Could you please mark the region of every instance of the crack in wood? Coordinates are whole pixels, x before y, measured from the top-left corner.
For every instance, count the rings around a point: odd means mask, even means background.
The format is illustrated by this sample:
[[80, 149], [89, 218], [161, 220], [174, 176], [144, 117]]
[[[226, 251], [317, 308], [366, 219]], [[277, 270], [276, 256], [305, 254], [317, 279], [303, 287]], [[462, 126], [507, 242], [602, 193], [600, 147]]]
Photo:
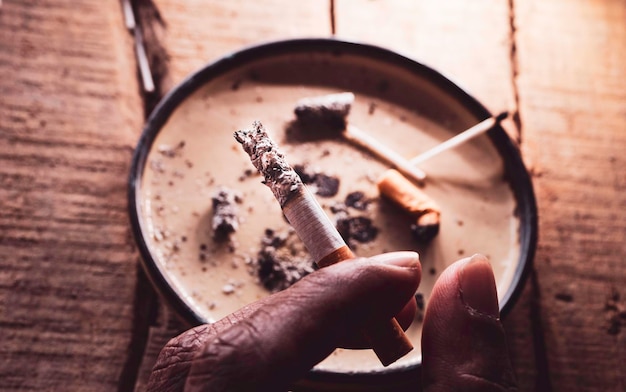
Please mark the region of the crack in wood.
[[531, 288], [530, 318], [532, 330], [532, 336], [534, 349], [536, 372], [535, 386], [534, 390], [548, 392], [552, 391], [548, 359], [541, 313], [541, 299], [540, 286], [537, 277], [537, 273], [534, 266], [529, 275]]
[[169, 56], [165, 47], [161, 41], [162, 35], [166, 28], [166, 23], [157, 7], [152, 0], [133, 0], [132, 3], [137, 24], [142, 32], [142, 36], [143, 44], [148, 62], [148, 66], [151, 72], [154, 85], [154, 90], [151, 92], [141, 91], [143, 102], [144, 100], [144, 112], [146, 119], [154, 108], [167, 91], [167, 82], [169, 75]]
[[336, 14], [335, 10], [336, 10], [335, 4], [335, 0], [330, 0], [330, 20], [331, 30], [331, 34], [333, 37], [336, 33]]
[[126, 360], [119, 379], [117, 392], [131, 392], [135, 390], [135, 386], [142, 363], [145, 350], [148, 344], [150, 328], [155, 322], [159, 304], [155, 293], [150, 282], [141, 267], [137, 264], [137, 281], [134, 298], [133, 309], [133, 320], [131, 338], [128, 349]]
[[[137, 384], [143, 382], [141, 378], [146, 350], [150, 350], [151, 330], [159, 324], [158, 317], [160, 304], [159, 299], [149, 280], [138, 261], [138, 267], [136, 289], [134, 294], [132, 331], [126, 359], [118, 384], [118, 392], [131, 392], [136, 390]], [[143, 32], [142, 36], [143, 46], [154, 85], [153, 91], [139, 90], [144, 106], [144, 118], [148, 117], [154, 108], [164, 95], [167, 89], [166, 80], [169, 74], [168, 67], [168, 61], [169, 57], [159, 38], [166, 25], [158, 9], [152, 0], [131, 0], [130, 2], [135, 18], [136, 28]], [[142, 77], [138, 67], [137, 72], [138, 79]]]
[[517, 50], [517, 33], [515, 9], [515, 0], [508, 0], [509, 8], [509, 28], [510, 26], [509, 35], [510, 50], [511, 72], [511, 82], [515, 109], [512, 114], [512, 119], [517, 131], [517, 142], [518, 146], [521, 146], [522, 140], [522, 123], [520, 113], [520, 100], [518, 83], [519, 69], [519, 62]]

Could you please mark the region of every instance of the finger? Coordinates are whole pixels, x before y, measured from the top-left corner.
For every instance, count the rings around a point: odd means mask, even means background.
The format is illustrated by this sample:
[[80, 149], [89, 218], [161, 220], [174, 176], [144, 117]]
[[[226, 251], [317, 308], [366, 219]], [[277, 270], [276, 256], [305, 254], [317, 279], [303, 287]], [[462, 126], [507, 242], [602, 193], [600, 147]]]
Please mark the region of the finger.
[[508, 354], [503, 327], [500, 322], [498, 302], [495, 282], [490, 263], [482, 256], [476, 255], [471, 258], [462, 260], [447, 268], [434, 286], [424, 318], [422, 342], [424, 390], [429, 392], [462, 390], [467, 391], [508, 391], [517, 390], [514, 375]]
[[[204, 344], [221, 332], [247, 317], [270, 300], [271, 296], [263, 299], [245, 306], [232, 314], [214, 323], [201, 325], [191, 329], [171, 339], [162, 350], [154, 367], [146, 391], [183, 391], [192, 360]], [[414, 296], [395, 317], [404, 330], [408, 329], [415, 317], [417, 306]], [[344, 338], [340, 346], [348, 348], [365, 348], [367, 345], [361, 333], [356, 332]]]
[[251, 315], [208, 341], [193, 361], [187, 380], [186, 390], [236, 390], [240, 391], [255, 390], [261, 385], [267, 390], [282, 390], [332, 352], [348, 334], [352, 334], [373, 320], [382, 321], [392, 317], [405, 307], [416, 291], [421, 275], [421, 270], [417, 255], [412, 252], [399, 252], [372, 259], [364, 259], [341, 263], [317, 271], [288, 289], [273, 296]]
[[[413, 296], [402, 309], [394, 316], [404, 331], [406, 331], [415, 319], [417, 312], [417, 303], [415, 297]], [[369, 348], [369, 344], [362, 334], [356, 331], [348, 336], [346, 336], [340, 343], [338, 347], [354, 349], [360, 349]]]
[[147, 392], [154, 391], [183, 391], [184, 387], [192, 361], [205, 343], [221, 332], [241, 321], [253, 313], [267, 301], [269, 297], [245, 306], [234, 313], [214, 323], [201, 325], [191, 329], [171, 339], [161, 351], [150, 376], [147, 388]]
[[[247, 317], [268, 302], [276, 301], [271, 296], [254, 303], [247, 305], [230, 315], [212, 324], [198, 326], [170, 340], [161, 352], [155, 366], [152, 371], [147, 390], [152, 391], [162, 390], [179, 391], [183, 389], [193, 358], [204, 344], [221, 332]], [[401, 325], [405, 330], [410, 325], [416, 311], [416, 305], [413, 297], [396, 316]], [[354, 333], [345, 339], [341, 345], [343, 347], [367, 347], [360, 333]], [[381, 255], [378, 259], [372, 258], [374, 262], [384, 262], [385, 255]]]

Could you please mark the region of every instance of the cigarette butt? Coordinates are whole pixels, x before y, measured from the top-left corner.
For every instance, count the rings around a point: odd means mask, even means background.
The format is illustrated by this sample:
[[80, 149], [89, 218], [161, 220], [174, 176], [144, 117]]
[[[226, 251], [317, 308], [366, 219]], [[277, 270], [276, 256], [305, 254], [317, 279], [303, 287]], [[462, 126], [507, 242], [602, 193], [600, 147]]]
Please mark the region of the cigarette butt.
[[395, 318], [375, 324], [371, 323], [363, 333], [370, 346], [375, 347], [374, 352], [385, 367], [396, 361], [408, 353], [414, 348], [411, 342]]
[[[413, 345], [395, 318], [376, 324], [369, 325], [362, 333], [383, 365], [387, 366], [401, 358], [413, 349]], [[318, 262], [319, 267], [325, 267], [355, 257], [353, 253], [346, 245], [329, 254]]]
[[410, 178], [419, 183], [425, 179], [426, 174], [398, 153], [391, 148], [383, 144], [367, 133], [353, 125], [348, 123], [347, 118], [355, 98], [354, 94], [350, 92], [346, 92], [317, 97], [300, 99], [294, 111], [299, 120], [315, 124], [319, 127], [328, 128], [341, 134], [344, 139], [361, 148], [374, 154], [392, 165]]
[[416, 239], [420, 242], [427, 242], [431, 240], [438, 234], [440, 223], [440, 208], [433, 200], [399, 172], [393, 169], [384, 172], [377, 183], [380, 194], [396, 204], [410, 215], [415, 218], [415, 223], [411, 228]]

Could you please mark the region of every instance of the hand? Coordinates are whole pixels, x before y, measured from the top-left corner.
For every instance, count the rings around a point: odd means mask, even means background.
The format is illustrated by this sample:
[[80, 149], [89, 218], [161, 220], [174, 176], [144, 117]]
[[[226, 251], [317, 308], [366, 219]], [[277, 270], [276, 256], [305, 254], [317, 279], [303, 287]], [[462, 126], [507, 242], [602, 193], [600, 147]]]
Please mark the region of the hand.
[[[384, 320], [395, 316], [403, 327], [407, 328], [414, 316], [416, 309], [414, 294], [420, 281], [421, 270], [417, 254], [410, 252], [396, 252], [341, 263], [316, 271], [288, 289], [250, 305], [213, 324], [199, 326], [171, 340], [161, 352], [149, 382], [148, 391], [194, 391], [198, 390], [235, 391], [257, 390], [262, 384], [264, 390], [286, 390], [292, 382], [301, 377], [312, 367], [327, 356], [337, 347], [363, 347], [365, 343], [354, 337], [372, 320]], [[514, 390], [515, 383], [506, 348], [503, 330], [498, 318], [498, 306], [492, 270], [487, 261], [479, 255], [456, 263], [446, 269], [434, 287], [424, 319], [423, 354], [424, 391], [495, 391]]]

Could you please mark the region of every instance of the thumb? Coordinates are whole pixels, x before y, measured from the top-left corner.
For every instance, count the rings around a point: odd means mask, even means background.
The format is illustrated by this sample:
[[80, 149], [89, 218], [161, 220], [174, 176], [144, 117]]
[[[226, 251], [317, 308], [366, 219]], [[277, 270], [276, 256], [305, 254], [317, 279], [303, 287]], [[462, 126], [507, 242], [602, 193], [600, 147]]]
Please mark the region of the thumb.
[[429, 392], [442, 391], [517, 391], [516, 382], [508, 354], [504, 331], [499, 318], [499, 311], [495, 280], [489, 263], [482, 255], [475, 255], [470, 258], [459, 261], [445, 270], [434, 286], [424, 318], [422, 341], [424, 390]]

